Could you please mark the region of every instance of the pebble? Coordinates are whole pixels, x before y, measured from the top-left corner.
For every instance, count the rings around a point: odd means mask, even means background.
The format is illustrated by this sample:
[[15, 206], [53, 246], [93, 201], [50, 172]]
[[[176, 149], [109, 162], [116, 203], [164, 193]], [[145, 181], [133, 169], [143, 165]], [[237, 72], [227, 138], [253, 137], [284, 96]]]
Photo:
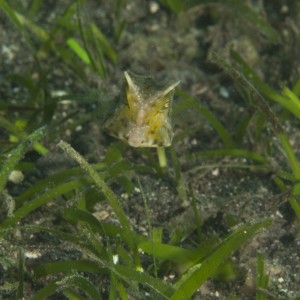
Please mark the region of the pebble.
[[18, 170], [13, 170], [10, 174], [8, 180], [14, 183], [15, 184], [19, 184], [24, 180], [24, 176], [22, 172]]

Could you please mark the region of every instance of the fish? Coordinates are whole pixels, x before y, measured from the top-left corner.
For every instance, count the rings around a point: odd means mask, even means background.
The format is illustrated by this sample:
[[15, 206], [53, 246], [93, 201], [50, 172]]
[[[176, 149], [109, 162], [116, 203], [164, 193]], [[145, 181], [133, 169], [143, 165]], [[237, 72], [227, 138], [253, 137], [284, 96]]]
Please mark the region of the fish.
[[124, 71], [124, 77], [123, 92], [118, 106], [104, 124], [105, 130], [112, 136], [128, 144], [133, 147], [169, 147], [172, 143], [174, 134], [173, 130], [171, 117], [172, 109], [172, 103], [175, 89], [181, 81], [166, 84], [156, 80], [152, 77], [136, 75], [128, 71]]

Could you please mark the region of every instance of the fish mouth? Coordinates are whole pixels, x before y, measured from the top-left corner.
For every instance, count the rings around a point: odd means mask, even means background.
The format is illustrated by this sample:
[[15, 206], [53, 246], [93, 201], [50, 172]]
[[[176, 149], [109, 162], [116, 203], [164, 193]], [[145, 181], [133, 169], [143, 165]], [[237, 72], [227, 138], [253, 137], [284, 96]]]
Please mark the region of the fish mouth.
[[127, 142], [130, 146], [135, 147], [167, 147], [171, 146], [173, 135], [172, 130], [167, 130], [167, 128], [166, 127], [162, 127], [157, 130], [157, 131], [153, 133], [149, 133], [149, 126], [141, 126], [143, 127], [138, 127], [134, 128], [128, 132], [126, 139]]

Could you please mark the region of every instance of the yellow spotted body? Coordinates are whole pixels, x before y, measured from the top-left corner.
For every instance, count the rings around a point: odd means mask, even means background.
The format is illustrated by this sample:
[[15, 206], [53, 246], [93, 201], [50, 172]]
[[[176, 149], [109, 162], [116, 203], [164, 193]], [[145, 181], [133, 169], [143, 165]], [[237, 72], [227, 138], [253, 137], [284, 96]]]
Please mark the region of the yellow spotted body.
[[124, 72], [125, 81], [124, 82], [123, 100], [110, 118], [106, 121], [104, 125], [109, 134], [123, 141], [127, 142], [130, 146], [137, 147], [167, 147], [171, 145], [173, 136], [173, 131], [171, 121], [171, 112], [172, 100], [175, 88], [179, 83], [179, 81], [168, 85], [163, 85], [157, 82], [151, 77], [138, 76], [128, 72]]

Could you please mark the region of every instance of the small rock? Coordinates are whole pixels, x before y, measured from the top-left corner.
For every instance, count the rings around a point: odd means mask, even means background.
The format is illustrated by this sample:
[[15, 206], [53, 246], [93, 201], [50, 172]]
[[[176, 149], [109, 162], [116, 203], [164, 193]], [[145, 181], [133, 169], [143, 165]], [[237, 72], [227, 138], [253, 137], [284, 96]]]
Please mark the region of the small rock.
[[18, 170], [13, 170], [10, 174], [8, 180], [14, 183], [15, 184], [19, 184], [24, 180], [24, 176], [22, 172]]

